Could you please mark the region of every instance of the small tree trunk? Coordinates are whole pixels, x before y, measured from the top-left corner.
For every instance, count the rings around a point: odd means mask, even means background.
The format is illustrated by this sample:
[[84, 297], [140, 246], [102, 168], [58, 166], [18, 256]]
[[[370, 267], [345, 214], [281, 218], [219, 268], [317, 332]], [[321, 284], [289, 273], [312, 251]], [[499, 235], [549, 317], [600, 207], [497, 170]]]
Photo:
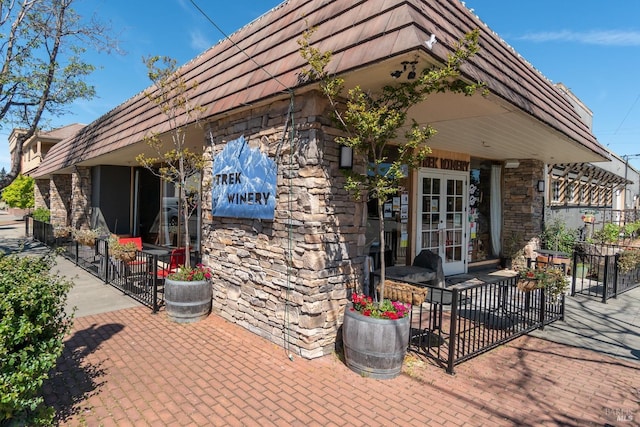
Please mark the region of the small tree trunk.
[[382, 302], [384, 299], [385, 275], [385, 247], [384, 224], [384, 202], [385, 202], [382, 198], [378, 198], [379, 231], [380, 251], [379, 255], [380, 259], [380, 283], [378, 288], [379, 290], [379, 302]]

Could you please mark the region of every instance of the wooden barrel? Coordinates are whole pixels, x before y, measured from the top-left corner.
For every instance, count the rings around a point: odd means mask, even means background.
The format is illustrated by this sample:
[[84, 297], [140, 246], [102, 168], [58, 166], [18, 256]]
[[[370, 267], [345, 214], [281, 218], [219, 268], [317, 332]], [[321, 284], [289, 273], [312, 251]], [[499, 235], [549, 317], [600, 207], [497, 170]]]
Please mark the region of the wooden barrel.
[[405, 317], [397, 320], [381, 319], [364, 316], [352, 309], [352, 305], [350, 304], [346, 307], [342, 331], [345, 361], [349, 368], [360, 375], [377, 379], [392, 379], [400, 374], [409, 341], [410, 327], [410, 317]]
[[212, 299], [212, 289], [211, 284], [207, 281], [176, 281], [169, 279], [165, 279], [164, 291], [166, 312], [170, 320], [179, 323], [190, 323], [198, 321], [207, 317], [211, 311]]

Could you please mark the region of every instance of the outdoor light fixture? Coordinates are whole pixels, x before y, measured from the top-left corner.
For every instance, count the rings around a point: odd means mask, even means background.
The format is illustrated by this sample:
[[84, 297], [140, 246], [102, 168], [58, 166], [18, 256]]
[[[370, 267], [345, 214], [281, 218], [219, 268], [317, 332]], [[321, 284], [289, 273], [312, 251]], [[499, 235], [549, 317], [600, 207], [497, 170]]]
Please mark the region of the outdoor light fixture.
[[435, 34], [432, 33], [430, 36], [429, 40], [426, 40], [425, 43], [428, 49], [431, 50], [432, 50], [433, 46], [437, 43], [437, 39], [435, 35]]
[[351, 169], [353, 165], [353, 152], [352, 148], [344, 145], [340, 146], [340, 152], [339, 167], [342, 169]]
[[543, 180], [538, 180], [537, 183], [537, 191], [542, 193], [543, 192], [545, 191], [545, 181]]
[[519, 161], [517, 160], [511, 159], [509, 160], [505, 160], [504, 165], [505, 168], [507, 169], [518, 168], [519, 166]]
[[404, 61], [401, 63], [402, 67], [402, 70], [398, 69], [390, 73], [391, 77], [395, 79], [399, 78], [410, 66], [410, 70], [407, 75], [407, 80], [412, 80], [416, 78], [416, 66], [418, 62], [417, 60], [413, 61]]

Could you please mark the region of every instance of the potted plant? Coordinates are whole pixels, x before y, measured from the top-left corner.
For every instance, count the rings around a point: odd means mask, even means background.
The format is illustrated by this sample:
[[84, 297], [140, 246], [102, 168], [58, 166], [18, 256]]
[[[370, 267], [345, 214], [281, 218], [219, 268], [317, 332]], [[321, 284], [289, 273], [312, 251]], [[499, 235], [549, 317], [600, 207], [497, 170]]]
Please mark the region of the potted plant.
[[74, 240], [78, 242], [79, 244], [87, 246], [95, 246], [95, 240], [100, 236], [100, 231], [96, 229], [73, 229], [71, 233]]
[[125, 262], [130, 262], [134, 261], [136, 257], [137, 245], [133, 242], [121, 243], [117, 237], [112, 235], [109, 239], [108, 244], [109, 251], [109, 255], [118, 260]]
[[[361, 294], [353, 293], [351, 302], [345, 311], [343, 326], [343, 337], [345, 361], [348, 367], [361, 375], [379, 379], [394, 378], [400, 373], [408, 345], [411, 304], [386, 300], [376, 305], [371, 297]], [[376, 339], [381, 333], [385, 339]]]
[[527, 292], [540, 288], [544, 288], [548, 295], [556, 299], [568, 289], [569, 283], [564, 271], [562, 268], [554, 267], [548, 267], [546, 268], [526, 268], [520, 271], [517, 285], [518, 289]]
[[[370, 91], [357, 86], [344, 93], [344, 79], [328, 73], [326, 69], [332, 58], [331, 52], [322, 52], [309, 44], [315, 29], [306, 30], [299, 42], [300, 54], [310, 67], [302, 71], [302, 80], [318, 82], [321, 90], [328, 100], [335, 123], [344, 134], [336, 138], [337, 144], [352, 148], [354, 156], [363, 168], [359, 170], [351, 169], [344, 170], [346, 182], [345, 187], [358, 201], [365, 197], [371, 200], [377, 200], [379, 245], [381, 249], [386, 248], [384, 230], [384, 203], [401, 189], [400, 183], [407, 175], [407, 171], [421, 166], [432, 150], [425, 143], [436, 132], [431, 126], [418, 124], [415, 120], [408, 123], [408, 112], [411, 107], [423, 102], [433, 93], [446, 92], [473, 94], [481, 84], [468, 84], [460, 79], [460, 65], [479, 50], [477, 30], [470, 32], [457, 44], [442, 66], [424, 68], [415, 79], [386, 85], [378, 92]], [[388, 334], [388, 330], [394, 330], [400, 335], [393, 335], [407, 341], [404, 346], [405, 352], [409, 331], [409, 321], [403, 316], [396, 318], [378, 318], [361, 315], [359, 310], [347, 308], [342, 330], [345, 349], [353, 348], [352, 338], [357, 337], [362, 323], [369, 320], [368, 337], [362, 345], [370, 344], [374, 348], [384, 347], [386, 341], [395, 341]], [[371, 313], [384, 312], [394, 304], [385, 299], [385, 256], [381, 256], [378, 290], [380, 297], [369, 303], [372, 307]], [[351, 360], [351, 351], [345, 350], [345, 358], [348, 366], [360, 373], [374, 374], [378, 358], [363, 358], [359, 361]], [[384, 367], [381, 377], [390, 378], [400, 372], [399, 367]], [[404, 354], [392, 358], [401, 365]], [[402, 143], [397, 143], [404, 128]], [[373, 366], [365, 366], [370, 361]]]
[[198, 321], [207, 317], [211, 311], [212, 301], [212, 287], [210, 281], [212, 276], [210, 268], [198, 263], [195, 267], [190, 267], [184, 266], [180, 267], [174, 272], [168, 274], [165, 280], [165, 307], [169, 319], [178, 323], [190, 323]]

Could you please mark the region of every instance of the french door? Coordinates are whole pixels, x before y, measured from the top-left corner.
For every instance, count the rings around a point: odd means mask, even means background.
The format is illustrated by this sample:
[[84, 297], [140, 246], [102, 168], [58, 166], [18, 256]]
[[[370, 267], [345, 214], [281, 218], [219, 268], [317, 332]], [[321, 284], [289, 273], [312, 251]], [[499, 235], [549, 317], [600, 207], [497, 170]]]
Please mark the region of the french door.
[[467, 237], [468, 172], [449, 172], [421, 169], [418, 176], [417, 236], [416, 241], [416, 255], [422, 250], [427, 249], [439, 254], [443, 261], [443, 269], [445, 275], [466, 273], [468, 236]]

